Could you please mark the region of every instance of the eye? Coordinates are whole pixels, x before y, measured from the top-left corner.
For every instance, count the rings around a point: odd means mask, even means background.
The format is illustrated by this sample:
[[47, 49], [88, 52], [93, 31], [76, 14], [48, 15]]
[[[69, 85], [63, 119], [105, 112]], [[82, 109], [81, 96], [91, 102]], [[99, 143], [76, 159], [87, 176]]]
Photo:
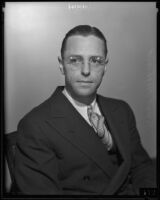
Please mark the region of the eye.
[[72, 64], [81, 63], [82, 61], [83, 60], [79, 57], [70, 56], [72, 57], [69, 58], [69, 62]]
[[94, 64], [103, 64], [104, 63], [104, 59], [98, 56], [94, 56], [90, 58], [90, 62]]

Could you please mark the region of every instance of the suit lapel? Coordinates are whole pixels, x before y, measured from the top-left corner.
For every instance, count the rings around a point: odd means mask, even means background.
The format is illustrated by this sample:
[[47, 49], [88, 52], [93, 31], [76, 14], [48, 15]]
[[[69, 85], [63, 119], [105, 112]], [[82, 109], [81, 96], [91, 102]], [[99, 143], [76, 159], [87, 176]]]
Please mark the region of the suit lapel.
[[101, 168], [106, 175], [111, 178], [113, 173], [112, 170], [112, 165], [109, 161], [107, 149], [103, 144], [96, 134], [93, 129], [85, 120], [76, 110], [71, 104], [65, 96], [59, 91], [54, 97], [54, 102], [52, 110], [53, 110], [52, 114], [52, 118], [48, 120], [48, 123], [54, 127], [59, 133], [60, 134], [73, 145], [86, 155], [89, 159], [91, 159], [96, 163], [99, 168]]
[[117, 109], [109, 105], [107, 101], [102, 100], [102, 98], [98, 96], [97, 100], [101, 110], [104, 115], [110, 130], [113, 136], [123, 161], [117, 171], [113, 176], [112, 168], [112, 164], [109, 162], [108, 153], [106, 148], [95, 133], [92, 127], [91, 128], [88, 124], [62, 93], [63, 88], [58, 88], [51, 99], [52, 105], [52, 116], [47, 122], [56, 129], [58, 133], [87, 156], [90, 159], [94, 161], [97, 165], [111, 180], [110, 184], [106, 188], [102, 194], [113, 194], [119, 186], [124, 180], [129, 169], [128, 168], [129, 165], [127, 163], [129, 159], [126, 149], [124, 147], [125, 139], [123, 139], [123, 135], [122, 130], [124, 130], [120, 128], [120, 122], [115, 121], [114, 117], [117, 113]]
[[103, 102], [103, 101], [98, 95], [97, 101], [101, 111], [103, 114], [107, 122], [107, 125], [111, 133], [114, 138], [116, 144], [118, 148], [120, 153], [121, 153], [122, 159], [125, 159], [127, 155], [126, 154], [124, 147], [124, 144], [122, 136], [121, 138], [120, 135], [121, 129], [116, 128], [119, 127], [120, 127], [123, 122], [122, 123], [120, 119], [119, 118], [119, 122], [115, 121], [113, 117], [114, 116], [116, 115], [117, 110], [116, 106], [114, 107], [110, 107], [107, 103]]
[[[114, 138], [114, 140], [121, 156], [123, 161], [116, 173], [112, 179], [109, 185], [109, 186], [106, 187], [106, 190], [104, 190], [104, 194], [105, 194], [109, 195], [114, 193], [124, 180], [125, 179], [127, 174], [128, 174], [129, 168], [130, 157], [129, 156], [127, 146], [128, 148], [128, 143], [127, 145], [126, 140], [123, 135], [123, 121], [121, 121], [121, 116], [119, 116], [118, 111], [118, 109], [116, 105], [115, 106], [111, 106], [102, 100], [101, 97], [98, 96], [97, 100], [99, 104], [101, 110], [107, 122], [109, 129], [111, 133]], [[117, 118], [116, 120], [114, 119]]]

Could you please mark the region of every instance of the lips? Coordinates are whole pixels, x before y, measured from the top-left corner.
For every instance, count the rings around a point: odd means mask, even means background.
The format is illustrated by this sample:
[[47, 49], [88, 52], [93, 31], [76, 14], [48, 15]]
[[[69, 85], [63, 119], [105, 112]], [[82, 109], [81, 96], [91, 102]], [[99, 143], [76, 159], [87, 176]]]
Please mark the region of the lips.
[[76, 82], [83, 83], [94, 83], [91, 81], [85, 81], [81, 80]]
[[86, 88], [90, 88], [92, 86], [93, 82], [91, 81], [85, 81], [81, 80], [83, 81], [77, 81], [78, 85], [81, 87]]

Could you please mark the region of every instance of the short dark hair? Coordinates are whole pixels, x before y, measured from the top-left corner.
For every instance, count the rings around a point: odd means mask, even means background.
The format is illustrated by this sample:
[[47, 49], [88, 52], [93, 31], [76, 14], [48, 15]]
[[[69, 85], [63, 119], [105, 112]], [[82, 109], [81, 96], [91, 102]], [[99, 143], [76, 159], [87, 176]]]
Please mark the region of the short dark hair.
[[108, 53], [107, 47], [107, 43], [106, 39], [103, 34], [98, 28], [90, 26], [91, 25], [79, 25], [73, 28], [68, 32], [66, 34], [62, 42], [61, 51], [61, 57], [63, 58], [66, 45], [67, 40], [70, 36], [79, 35], [86, 36], [93, 35], [97, 37], [102, 40], [103, 40], [104, 44], [105, 54], [106, 57], [107, 55], [107, 51]]

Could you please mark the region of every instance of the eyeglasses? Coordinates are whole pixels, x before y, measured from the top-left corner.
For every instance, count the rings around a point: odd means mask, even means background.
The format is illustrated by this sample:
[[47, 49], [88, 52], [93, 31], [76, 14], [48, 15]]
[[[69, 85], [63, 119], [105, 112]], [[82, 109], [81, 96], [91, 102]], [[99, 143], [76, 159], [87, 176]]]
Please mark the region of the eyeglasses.
[[[68, 57], [63, 59], [65, 62], [66, 60], [66, 63], [72, 66], [77, 67], [77, 68], [82, 66], [84, 64], [84, 60], [82, 56], [79, 56], [75, 55], [77, 56], [70, 56]], [[89, 58], [89, 62], [88, 62], [91, 67], [96, 68], [100, 66], [104, 66], [106, 63], [106, 62], [105, 58], [104, 58], [100, 56], [92, 56]]]

